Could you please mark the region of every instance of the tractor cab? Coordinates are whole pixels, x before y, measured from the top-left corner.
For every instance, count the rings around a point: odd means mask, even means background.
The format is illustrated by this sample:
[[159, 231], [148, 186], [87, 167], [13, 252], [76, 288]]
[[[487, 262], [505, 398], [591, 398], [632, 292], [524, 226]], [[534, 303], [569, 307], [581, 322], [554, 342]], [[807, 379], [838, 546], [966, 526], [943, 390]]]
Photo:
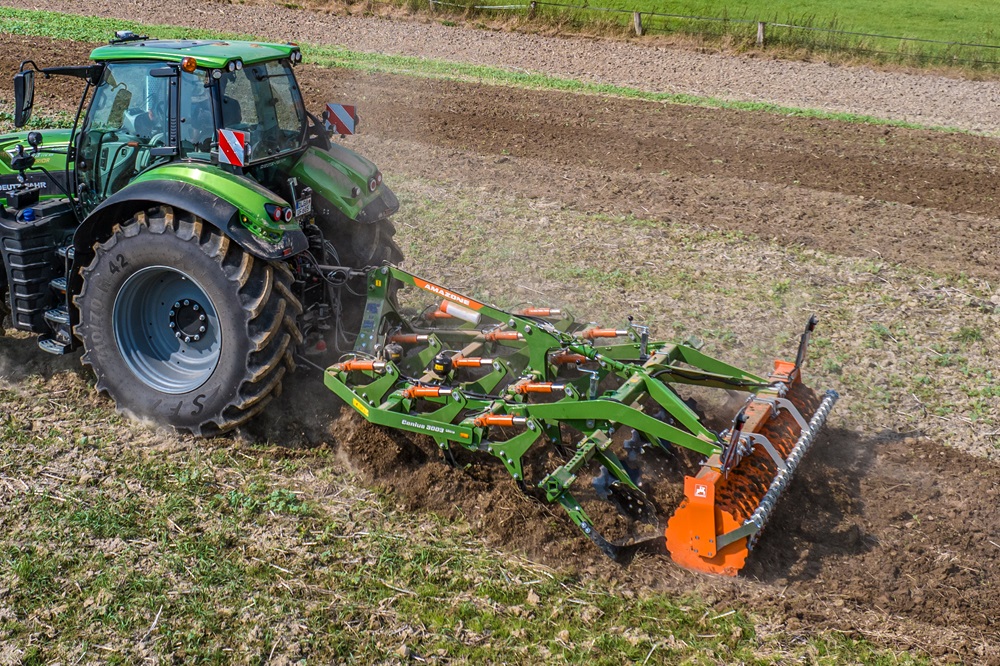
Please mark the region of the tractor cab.
[[[171, 160], [190, 160], [249, 170], [303, 149], [309, 120], [291, 65], [302, 58], [296, 48], [255, 45], [253, 49], [233, 49], [230, 43], [180, 40], [152, 41], [133, 39], [97, 49], [92, 57], [103, 64], [102, 74], [93, 91], [90, 107], [79, 132], [76, 167], [80, 177], [80, 198], [88, 211], [126, 186], [146, 170]], [[152, 45], [160, 58], [170, 57], [179, 63], [165, 66], [163, 60], [131, 59], [129, 50], [142, 49], [147, 52]]]

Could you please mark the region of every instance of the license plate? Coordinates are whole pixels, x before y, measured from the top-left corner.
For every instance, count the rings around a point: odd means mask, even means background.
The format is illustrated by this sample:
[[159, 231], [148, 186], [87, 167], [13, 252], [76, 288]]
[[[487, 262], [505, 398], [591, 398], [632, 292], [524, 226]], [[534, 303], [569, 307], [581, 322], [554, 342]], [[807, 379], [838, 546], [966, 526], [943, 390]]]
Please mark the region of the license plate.
[[296, 201], [296, 209], [295, 213], [296, 217], [308, 214], [312, 211], [311, 202], [311, 196], [307, 196], [300, 199]]

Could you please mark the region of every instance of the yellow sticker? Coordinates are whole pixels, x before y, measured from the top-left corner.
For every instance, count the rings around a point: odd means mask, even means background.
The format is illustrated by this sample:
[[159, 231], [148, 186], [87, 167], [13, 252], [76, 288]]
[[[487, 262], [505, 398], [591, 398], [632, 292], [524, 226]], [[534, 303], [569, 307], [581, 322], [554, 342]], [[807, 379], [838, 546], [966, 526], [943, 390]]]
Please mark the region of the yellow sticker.
[[369, 415], [369, 409], [355, 397], [352, 401], [352, 405], [367, 418]]
[[380, 287], [382, 286], [382, 282], [380, 279], [376, 279], [375, 281], [375, 285], [376, 287]]
[[461, 438], [469, 439], [469, 435], [466, 433], [459, 433]]

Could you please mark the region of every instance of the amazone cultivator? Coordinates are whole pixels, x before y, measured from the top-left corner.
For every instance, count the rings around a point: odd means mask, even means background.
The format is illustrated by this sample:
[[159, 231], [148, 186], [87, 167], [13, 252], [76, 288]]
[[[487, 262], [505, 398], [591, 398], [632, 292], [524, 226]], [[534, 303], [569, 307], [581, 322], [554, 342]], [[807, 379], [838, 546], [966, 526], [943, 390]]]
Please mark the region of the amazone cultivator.
[[[653, 503], [644, 492], [639, 470], [646, 450], [682, 447], [706, 456], [697, 474], [685, 479], [685, 498], [665, 526], [666, 545], [675, 561], [691, 569], [736, 575], [778, 499], [826, 419], [838, 395], [830, 390], [820, 399], [801, 384], [801, 368], [815, 319], [809, 320], [794, 362], [777, 361], [770, 377], [757, 376], [703, 354], [694, 346], [649, 340], [647, 329], [630, 322], [623, 330], [583, 326], [558, 309], [528, 308], [513, 313], [497, 309], [386, 265], [368, 274], [369, 297], [355, 351], [325, 371], [325, 384], [372, 423], [431, 436], [449, 458], [455, 446], [496, 456], [516, 481], [524, 487], [527, 455], [533, 447], [551, 447], [563, 464], [548, 468], [538, 484], [547, 500], [561, 504], [575, 524], [610, 557], [618, 558], [647, 539], [614, 542], [601, 534], [578, 500], [582, 492], [610, 502], [631, 521], [660, 527]], [[746, 398], [726, 429], [711, 431], [679, 391], [687, 386], [741, 393]], [[434, 306], [409, 315], [397, 304], [396, 291], [407, 284], [438, 300]], [[663, 531], [653, 537], [663, 544]]]

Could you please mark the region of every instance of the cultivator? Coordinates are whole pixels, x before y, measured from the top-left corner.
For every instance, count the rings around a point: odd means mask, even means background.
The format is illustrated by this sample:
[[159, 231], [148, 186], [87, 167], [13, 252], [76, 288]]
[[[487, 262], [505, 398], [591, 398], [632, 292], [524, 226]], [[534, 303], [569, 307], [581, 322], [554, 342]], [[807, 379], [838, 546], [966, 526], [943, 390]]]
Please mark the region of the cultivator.
[[[645, 452], [656, 448], [672, 454], [676, 446], [706, 456], [697, 474], [685, 477], [685, 497], [665, 526], [666, 546], [676, 562], [692, 569], [735, 576], [777, 501], [838, 397], [832, 390], [819, 399], [801, 383], [800, 372], [815, 319], [809, 320], [794, 362], [777, 361], [770, 377], [756, 376], [701, 353], [696, 346], [649, 340], [647, 328], [630, 323], [622, 330], [583, 325], [561, 310], [534, 307], [508, 313], [386, 265], [368, 274], [369, 297], [355, 351], [325, 371], [325, 384], [372, 423], [431, 436], [450, 460], [455, 446], [494, 455], [524, 489], [531, 450], [549, 446], [561, 464], [548, 464], [538, 484], [547, 501], [561, 504], [575, 524], [608, 555], [617, 559], [650, 542], [664, 544], [664, 533], [616, 540], [603, 536], [578, 499], [584, 495], [609, 502], [635, 526], [660, 524], [641, 475]], [[681, 385], [741, 393], [746, 398], [727, 429], [711, 431], [677, 389]], [[394, 296], [401, 284], [414, 287], [441, 302], [420, 312], [405, 315]]]

